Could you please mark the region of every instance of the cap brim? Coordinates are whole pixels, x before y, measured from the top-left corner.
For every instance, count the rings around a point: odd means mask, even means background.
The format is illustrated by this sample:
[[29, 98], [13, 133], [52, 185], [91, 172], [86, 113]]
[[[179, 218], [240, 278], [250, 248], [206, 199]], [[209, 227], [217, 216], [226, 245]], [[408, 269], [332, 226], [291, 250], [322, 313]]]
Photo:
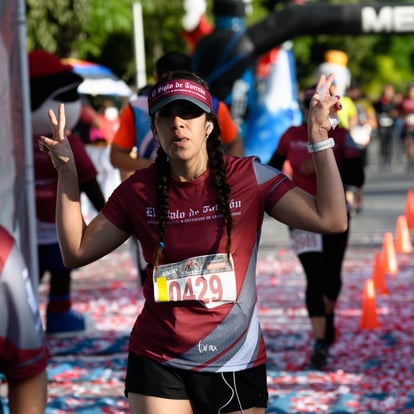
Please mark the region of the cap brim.
[[210, 108], [205, 104], [202, 102], [192, 97], [185, 95], [177, 94], [163, 99], [157, 103], [152, 106], [149, 111], [151, 115], [158, 111], [167, 105], [174, 101], [179, 100], [184, 100], [192, 103], [197, 106], [204, 111], [204, 112], [209, 113], [211, 112]]

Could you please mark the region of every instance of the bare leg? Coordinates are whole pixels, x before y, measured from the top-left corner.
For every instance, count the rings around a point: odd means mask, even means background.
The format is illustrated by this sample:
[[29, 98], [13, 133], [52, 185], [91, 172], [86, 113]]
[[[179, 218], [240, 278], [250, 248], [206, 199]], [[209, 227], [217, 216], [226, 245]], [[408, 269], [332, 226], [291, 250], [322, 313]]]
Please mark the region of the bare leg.
[[44, 413], [47, 401], [47, 376], [45, 371], [35, 376], [21, 381], [8, 381], [9, 393], [9, 400], [10, 414], [42, 414]]
[[318, 316], [316, 317], [311, 317], [310, 319], [313, 333], [315, 340], [323, 340], [325, 335], [326, 316]]
[[[161, 413], [176, 414], [193, 414], [190, 402], [187, 400], [174, 400], [142, 395], [134, 393], [128, 393], [128, 398], [131, 414], [157, 414]], [[244, 414], [265, 414], [265, 409], [263, 408], [254, 407], [243, 411]], [[230, 412], [229, 414], [240, 414], [240, 411]]]
[[348, 188], [345, 194], [346, 200], [348, 203], [352, 211], [354, 209], [355, 205], [355, 197], [353, 189]]
[[355, 208], [357, 213], [361, 212], [363, 207], [363, 187], [357, 187], [355, 193]]
[[128, 392], [128, 400], [131, 414], [157, 414], [161, 413], [176, 414], [192, 414], [192, 408], [190, 402], [187, 400], [175, 400], [149, 396], [145, 396], [140, 394]]

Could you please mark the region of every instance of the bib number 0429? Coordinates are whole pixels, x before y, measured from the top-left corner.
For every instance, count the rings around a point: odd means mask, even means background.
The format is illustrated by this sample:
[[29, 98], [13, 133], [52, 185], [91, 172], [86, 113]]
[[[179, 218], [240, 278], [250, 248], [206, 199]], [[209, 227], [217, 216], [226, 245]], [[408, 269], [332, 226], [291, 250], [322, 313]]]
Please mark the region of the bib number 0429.
[[160, 266], [154, 274], [154, 298], [156, 302], [198, 301], [207, 307], [214, 307], [225, 303], [234, 302], [236, 299], [236, 283], [232, 260], [228, 260], [227, 255], [211, 255], [192, 258], [181, 262]]

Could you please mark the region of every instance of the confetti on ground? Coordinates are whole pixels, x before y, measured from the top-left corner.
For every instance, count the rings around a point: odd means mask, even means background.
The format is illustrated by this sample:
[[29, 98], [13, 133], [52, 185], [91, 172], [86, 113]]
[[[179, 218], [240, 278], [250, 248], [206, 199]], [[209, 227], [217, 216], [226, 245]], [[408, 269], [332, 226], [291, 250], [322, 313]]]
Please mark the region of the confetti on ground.
[[[397, 275], [385, 275], [389, 294], [376, 294], [376, 312], [381, 327], [371, 330], [362, 330], [359, 326], [361, 316], [363, 287], [366, 279], [371, 277], [376, 246], [364, 244], [348, 248], [343, 269], [343, 289], [336, 311], [337, 341], [332, 348], [328, 366], [322, 372], [308, 368], [312, 342], [309, 323], [304, 305], [304, 278], [300, 264], [290, 249], [263, 249], [260, 253], [257, 271], [259, 311], [268, 351], [268, 379], [270, 398], [267, 413], [290, 414], [302, 413], [363, 414], [395, 413], [402, 414], [414, 413], [414, 334], [414, 302], [411, 295], [414, 290], [414, 255], [398, 255], [399, 271]], [[138, 280], [127, 250], [120, 249], [97, 262], [74, 272], [73, 289], [76, 310], [90, 313], [95, 323], [94, 331], [85, 336], [65, 339], [48, 338], [52, 355], [49, 365], [49, 400], [46, 414], [77, 413], [99, 414], [108, 413], [128, 413], [128, 405], [123, 393], [129, 332], [142, 306], [143, 300], [138, 285]], [[47, 284], [40, 286], [41, 311], [44, 315], [47, 292]]]

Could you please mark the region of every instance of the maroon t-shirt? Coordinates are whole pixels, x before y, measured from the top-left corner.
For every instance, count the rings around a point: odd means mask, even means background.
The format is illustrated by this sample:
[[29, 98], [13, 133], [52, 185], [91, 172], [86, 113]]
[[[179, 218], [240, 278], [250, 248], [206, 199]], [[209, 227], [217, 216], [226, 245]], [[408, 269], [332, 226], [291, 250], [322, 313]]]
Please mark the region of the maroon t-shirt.
[[[290, 179], [275, 169], [260, 163], [253, 157], [245, 158], [226, 157], [227, 179], [231, 188], [230, 205], [233, 221], [231, 252], [234, 264], [236, 300], [209, 309], [197, 300], [184, 300], [194, 295], [192, 281], [181, 286], [182, 300], [158, 302], [153, 297], [159, 287], [152, 278], [153, 253], [158, 241], [158, 226], [156, 209], [155, 166], [137, 171], [114, 191], [102, 212], [116, 227], [137, 237], [141, 243], [145, 259], [150, 265], [144, 287], [146, 303], [133, 328], [129, 349], [135, 353], [178, 368], [215, 372], [222, 371], [237, 371], [266, 362], [265, 348], [257, 316], [255, 279], [257, 252], [264, 212], [269, 213], [282, 196], [295, 186]], [[203, 255], [225, 254], [227, 237], [223, 224], [223, 218], [217, 209], [216, 194], [208, 171], [195, 180], [182, 182], [170, 179], [168, 221], [166, 239], [161, 264], [186, 261], [190, 267]], [[216, 293], [224, 286], [219, 283], [205, 286]]]

